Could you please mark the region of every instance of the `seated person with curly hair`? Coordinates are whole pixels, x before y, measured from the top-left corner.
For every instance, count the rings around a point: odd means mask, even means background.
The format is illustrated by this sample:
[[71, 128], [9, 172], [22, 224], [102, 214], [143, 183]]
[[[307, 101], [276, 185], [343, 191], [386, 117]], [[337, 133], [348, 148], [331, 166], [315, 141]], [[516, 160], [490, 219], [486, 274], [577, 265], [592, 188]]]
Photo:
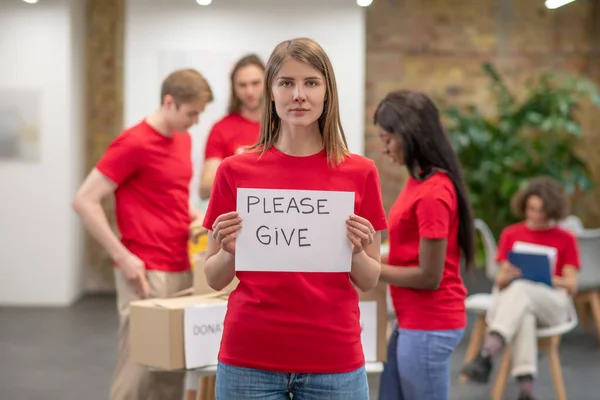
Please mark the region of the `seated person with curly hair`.
[[[553, 326], [566, 322], [569, 317], [569, 297], [575, 293], [577, 286], [578, 271], [580, 266], [578, 246], [575, 236], [558, 226], [557, 222], [565, 218], [568, 212], [568, 197], [562, 185], [552, 179], [545, 177], [533, 178], [512, 200], [513, 212], [525, 221], [504, 228], [501, 234], [496, 258], [500, 266], [496, 279], [497, 290], [488, 317], [489, 329], [480, 353], [475, 360], [463, 368], [462, 374], [470, 380], [483, 383], [488, 381], [494, 359], [506, 343], [510, 344], [513, 357], [512, 375], [517, 379], [520, 391], [519, 400], [534, 400], [533, 381], [537, 371], [537, 348], [536, 327], [541, 326]], [[521, 270], [508, 262], [508, 255], [516, 241], [556, 248], [556, 253], [552, 288], [546, 284], [517, 278], [521, 277]]]

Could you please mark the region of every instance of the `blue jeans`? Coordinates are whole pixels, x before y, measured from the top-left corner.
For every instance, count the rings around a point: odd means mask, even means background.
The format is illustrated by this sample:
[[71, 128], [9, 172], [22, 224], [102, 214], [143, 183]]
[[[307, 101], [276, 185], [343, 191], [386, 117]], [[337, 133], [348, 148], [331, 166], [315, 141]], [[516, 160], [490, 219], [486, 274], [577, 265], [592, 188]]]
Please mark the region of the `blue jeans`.
[[252, 400], [256, 399], [265, 400], [289, 400], [293, 394], [293, 400], [369, 400], [369, 391], [366, 372], [364, 366], [354, 371], [346, 373], [324, 374], [296, 374], [272, 372], [254, 369], [231, 366], [220, 362], [217, 369], [216, 384], [216, 400]]
[[397, 352], [399, 332], [397, 325], [395, 325], [390, 336], [387, 348], [387, 360], [384, 364], [383, 370], [380, 376], [379, 400], [397, 400], [402, 398], [400, 388], [400, 384], [398, 368]]
[[388, 344], [387, 361], [381, 376], [379, 400], [448, 400], [450, 388], [450, 362], [452, 353], [463, 337], [464, 329], [435, 331], [395, 329]]

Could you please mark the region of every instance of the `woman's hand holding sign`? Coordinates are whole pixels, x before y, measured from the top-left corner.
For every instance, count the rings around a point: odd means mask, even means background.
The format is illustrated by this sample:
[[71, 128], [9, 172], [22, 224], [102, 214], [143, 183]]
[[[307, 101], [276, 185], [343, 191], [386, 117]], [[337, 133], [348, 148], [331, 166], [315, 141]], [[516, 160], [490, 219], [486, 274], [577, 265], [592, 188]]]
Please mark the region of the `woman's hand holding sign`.
[[206, 276], [208, 285], [215, 290], [219, 291], [223, 289], [232, 282], [235, 276], [235, 256], [236, 240], [242, 225], [242, 221], [237, 212], [231, 212], [220, 215], [216, 218], [211, 229], [212, 234], [208, 238], [208, 242], [206, 252], [206, 260], [204, 266], [204, 272]]
[[242, 226], [241, 223], [242, 221], [237, 212], [228, 212], [230, 213], [223, 214], [217, 217], [212, 227], [213, 233], [213, 237], [223, 250], [232, 255], [235, 255], [235, 244], [237, 236]]
[[375, 234], [376, 233], [371, 223], [366, 219], [353, 214], [346, 220], [348, 236], [353, 246], [353, 254], [357, 254], [363, 251], [369, 245], [373, 243]]
[[375, 231], [370, 221], [353, 214], [346, 220], [347, 230], [347, 235], [352, 244], [353, 250], [352, 264], [351, 269], [350, 276], [352, 280], [360, 290], [367, 291], [373, 288], [377, 285], [381, 270], [380, 257], [380, 244], [381, 238], [380, 233]]

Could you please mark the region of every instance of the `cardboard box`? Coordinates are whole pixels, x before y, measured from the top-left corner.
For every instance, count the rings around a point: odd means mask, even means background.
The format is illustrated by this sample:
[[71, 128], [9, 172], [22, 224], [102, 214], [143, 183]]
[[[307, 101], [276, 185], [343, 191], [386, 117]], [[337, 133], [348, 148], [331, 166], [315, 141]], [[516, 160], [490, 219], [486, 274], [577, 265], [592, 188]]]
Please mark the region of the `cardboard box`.
[[133, 362], [143, 365], [160, 369], [169, 370], [196, 368], [216, 364], [222, 333], [227, 301], [227, 295], [220, 292], [209, 295], [161, 299], [150, 299], [132, 302], [130, 306], [130, 356]]
[[[194, 268], [193, 273], [194, 277], [193, 288], [193, 295], [203, 295], [216, 293], [216, 291], [209, 286], [207, 282], [204, 270], [205, 253], [203, 252], [196, 255], [194, 261]], [[220, 292], [228, 294], [232, 292], [237, 286], [239, 282], [238, 278], [234, 278], [234, 279], [227, 287], [220, 291]]]
[[360, 321], [362, 330], [361, 338], [366, 362], [385, 362], [387, 358], [387, 329], [388, 325], [387, 316], [387, 284], [380, 282], [377, 287], [367, 292], [362, 292], [358, 289], [359, 295]]
[[[380, 282], [377, 287], [367, 292], [363, 292], [357, 289], [359, 296], [360, 319], [361, 323], [362, 333], [363, 348], [365, 355], [366, 362], [385, 362], [387, 358], [387, 334], [388, 328], [387, 295], [387, 289], [388, 285]], [[204, 254], [202, 253], [196, 260], [194, 271], [194, 295], [202, 295], [216, 293], [213, 289], [209, 287], [203, 270], [204, 262]], [[239, 280], [235, 277], [231, 284], [226, 287], [222, 292], [229, 294], [237, 287]]]
[[[165, 370], [172, 370], [198, 368], [216, 364], [223, 328], [223, 323], [226, 313], [228, 293], [213, 292], [209, 294], [162, 299], [151, 299], [132, 302], [130, 313], [130, 349], [132, 361], [139, 364]], [[386, 284], [380, 284], [374, 289], [365, 293], [359, 292], [360, 321], [362, 330], [362, 341], [366, 362], [386, 362], [387, 342]]]

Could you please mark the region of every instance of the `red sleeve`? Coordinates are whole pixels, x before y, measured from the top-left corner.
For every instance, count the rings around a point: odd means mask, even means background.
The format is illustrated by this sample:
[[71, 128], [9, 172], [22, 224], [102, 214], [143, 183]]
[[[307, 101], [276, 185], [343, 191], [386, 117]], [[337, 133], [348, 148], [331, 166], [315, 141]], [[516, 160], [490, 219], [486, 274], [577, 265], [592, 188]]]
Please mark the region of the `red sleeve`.
[[122, 184], [128, 177], [134, 174], [139, 167], [140, 160], [139, 153], [141, 146], [137, 138], [131, 134], [126, 132], [121, 134], [114, 139], [96, 165], [96, 168], [104, 175], [118, 185]]
[[210, 132], [206, 142], [205, 151], [205, 160], [213, 158], [221, 159], [225, 159], [228, 155], [227, 147], [221, 130], [218, 125], [214, 125]]
[[510, 239], [506, 229], [504, 229], [500, 235], [496, 256], [496, 262], [501, 263], [508, 260], [508, 253], [512, 248], [513, 243]]
[[415, 212], [418, 223], [419, 235], [421, 238], [434, 239], [448, 238], [450, 227], [450, 221], [452, 217], [452, 212], [453, 196], [449, 189], [445, 186], [433, 188], [427, 195], [422, 197], [417, 203]]
[[565, 240], [564, 257], [563, 267], [567, 265], [573, 266], [579, 269], [581, 265], [579, 252], [577, 240], [575, 236], [569, 233], [568, 236], [568, 240]]
[[216, 173], [208, 205], [203, 222], [203, 227], [211, 231], [215, 220], [221, 215], [236, 210], [236, 203], [237, 191], [231, 175], [231, 170], [226, 159], [224, 162], [220, 163]]
[[379, 177], [377, 169], [373, 161], [371, 163], [371, 167], [366, 179], [365, 185], [362, 196], [362, 200], [357, 215], [366, 219], [371, 223], [375, 231], [385, 230], [387, 226], [386, 216], [382, 201], [382, 197]]

